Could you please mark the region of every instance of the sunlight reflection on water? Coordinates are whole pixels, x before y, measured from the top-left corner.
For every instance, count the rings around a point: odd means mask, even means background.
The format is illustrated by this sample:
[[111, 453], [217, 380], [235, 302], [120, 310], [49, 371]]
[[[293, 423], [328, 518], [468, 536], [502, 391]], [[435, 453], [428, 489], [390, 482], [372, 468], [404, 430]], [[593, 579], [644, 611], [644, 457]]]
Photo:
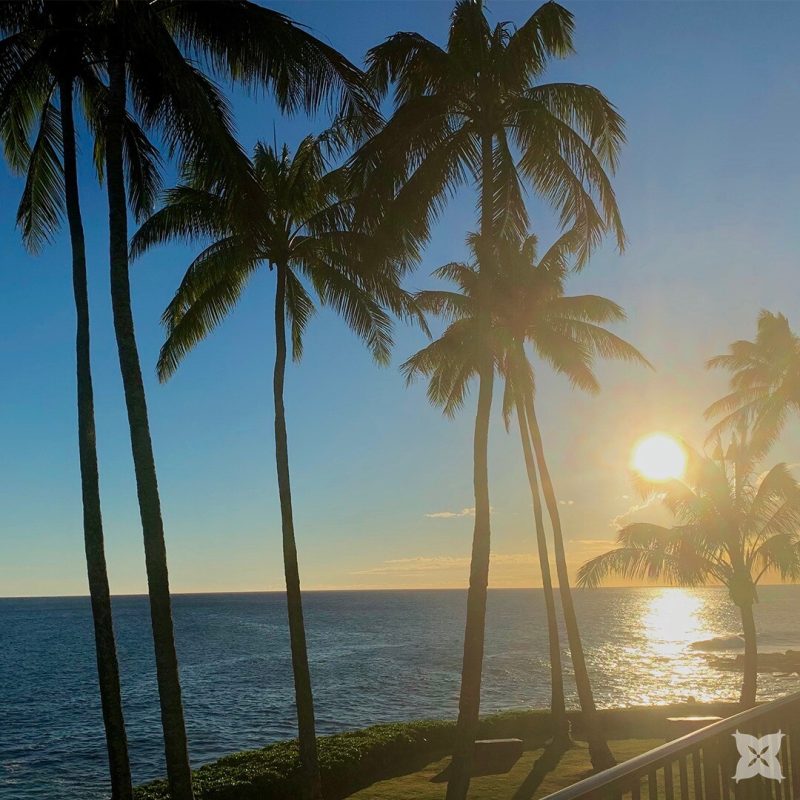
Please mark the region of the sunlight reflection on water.
[[641, 703], [665, 702], [673, 695], [676, 682], [691, 684], [693, 696], [700, 700], [710, 699], [715, 695], [710, 687], [702, 688], [709, 672], [703, 662], [687, 659], [687, 650], [693, 642], [710, 638], [714, 633], [704, 625], [699, 613], [704, 604], [700, 597], [686, 590], [678, 589], [661, 589], [658, 594], [649, 598], [649, 607], [644, 612], [642, 617], [646, 647], [641, 656], [651, 674], [651, 690], [641, 694]]

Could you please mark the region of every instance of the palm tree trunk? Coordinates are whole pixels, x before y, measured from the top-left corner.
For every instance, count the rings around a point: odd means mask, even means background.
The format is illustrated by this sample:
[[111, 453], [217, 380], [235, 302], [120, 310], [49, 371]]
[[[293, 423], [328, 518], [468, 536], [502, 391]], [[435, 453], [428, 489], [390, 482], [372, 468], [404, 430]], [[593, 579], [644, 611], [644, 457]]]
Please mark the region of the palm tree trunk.
[[115, 333], [126, 404], [143, 534], [152, 626], [168, 780], [172, 800], [194, 800], [172, 619], [165, 539], [145, 395], [135, 335], [130, 295], [128, 249], [127, 211], [123, 165], [122, 130], [126, 99], [126, 85], [123, 43], [112, 39], [109, 49], [108, 62], [110, 103], [106, 124], [106, 168], [109, 211], [111, 295]]
[[529, 396], [525, 398], [528, 423], [541, 479], [543, 492], [553, 530], [555, 560], [563, 611], [573, 665], [577, 690], [592, 763], [596, 770], [607, 769], [616, 763], [600, 726], [586, 664], [571, 592], [558, 506], [554, 488], [546, 462], [541, 434], [535, 414], [533, 399]]
[[293, 520], [287, 435], [284, 401], [284, 385], [287, 351], [285, 330], [286, 266], [276, 264], [277, 284], [275, 306], [276, 355], [273, 380], [274, 398], [276, 459], [281, 515], [284, 564], [291, 649], [303, 784], [302, 789], [304, 800], [322, 800], [322, 791], [316, 737], [314, 707], [303, 614], [299, 570]]
[[757, 636], [752, 604], [743, 604], [739, 606], [742, 622], [745, 648], [744, 657], [744, 668], [743, 681], [740, 698], [740, 702], [744, 709], [754, 706], [756, 702], [757, 678]]
[[[479, 393], [474, 432], [473, 472], [475, 515], [468, 595], [459, 708], [454, 752], [449, 772], [446, 800], [466, 800], [469, 788], [475, 740], [478, 732], [490, 550], [490, 511], [488, 469], [488, 440], [493, 388], [494, 366], [488, 345], [485, 353], [481, 354], [479, 368]], [[490, 331], [491, 317], [490, 299], [486, 290], [491, 274], [489, 253], [492, 233], [492, 200], [493, 184], [492, 135], [484, 133], [482, 141], [481, 236], [480, 275], [482, 287], [478, 310], [478, 340], [487, 342]]]
[[100, 496], [90, 352], [90, 332], [87, 275], [84, 234], [79, 198], [73, 105], [73, 79], [69, 77], [59, 81], [64, 167], [66, 209], [71, 242], [73, 287], [76, 312], [76, 363], [79, 453], [82, 495], [84, 539], [88, 579], [93, 619], [98, 677], [111, 780], [112, 800], [132, 800], [132, 788], [129, 756], [122, 704], [119, 670], [113, 625], [111, 601], [105, 555]]
[[523, 401], [517, 397], [516, 409], [525, 464], [532, 498], [538, 553], [540, 564], [548, 627], [551, 674], [551, 711], [555, 741], [561, 744], [567, 744], [570, 740], [569, 722], [566, 714], [562, 665], [558, 625], [543, 518], [537, 475]]

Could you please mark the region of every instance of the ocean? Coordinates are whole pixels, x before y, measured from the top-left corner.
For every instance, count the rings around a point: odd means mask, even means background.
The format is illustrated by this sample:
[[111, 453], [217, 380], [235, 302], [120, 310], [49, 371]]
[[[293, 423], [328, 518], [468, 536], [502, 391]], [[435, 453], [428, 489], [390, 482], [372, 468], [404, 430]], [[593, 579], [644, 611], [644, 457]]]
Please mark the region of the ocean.
[[[96, 680], [90, 608], [88, 598], [0, 599], [0, 799], [5, 800], [102, 800], [107, 797], [106, 760]], [[325, 734], [381, 722], [427, 718], [452, 718], [456, 715], [466, 595], [464, 591], [387, 591], [379, 592], [310, 592], [304, 597], [319, 732]], [[294, 736], [295, 726], [285, 602], [282, 593], [174, 596], [174, 615], [192, 763], [197, 766], [225, 754]], [[575, 601], [596, 698], [600, 707], [737, 698], [741, 674], [716, 670], [708, 659], [740, 648], [737, 615], [724, 589], [638, 589], [576, 590]], [[489, 597], [482, 711], [545, 707], [549, 700], [548, 646], [541, 590], [490, 590]], [[153, 656], [146, 597], [115, 597], [114, 605], [125, 712], [135, 782], [142, 782], [164, 774]], [[800, 648], [800, 586], [763, 586], [756, 611], [761, 650]], [[800, 689], [798, 678], [760, 675], [759, 696], [767, 700]], [[576, 697], [568, 675], [569, 704], [576, 707]]]

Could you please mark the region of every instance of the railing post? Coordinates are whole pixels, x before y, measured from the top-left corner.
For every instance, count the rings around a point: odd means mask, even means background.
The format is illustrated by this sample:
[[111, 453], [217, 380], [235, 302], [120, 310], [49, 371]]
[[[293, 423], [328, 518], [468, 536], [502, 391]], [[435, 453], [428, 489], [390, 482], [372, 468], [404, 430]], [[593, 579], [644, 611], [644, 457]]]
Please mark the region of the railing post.
[[703, 745], [702, 750], [702, 762], [704, 782], [704, 790], [705, 800], [721, 800], [720, 790], [719, 769], [719, 757], [718, 742], [716, 738]]
[[674, 792], [673, 773], [673, 762], [670, 761], [664, 765], [664, 780], [665, 800], [675, 800]]
[[797, 713], [787, 727], [789, 735], [788, 748], [790, 764], [790, 776], [791, 796], [793, 800], [800, 800], [800, 725]]
[[790, 756], [791, 739], [790, 732], [791, 725], [788, 719], [783, 719], [782, 730], [785, 734], [780, 751], [782, 771], [784, 778], [780, 788], [782, 800], [792, 800], [793, 796], [792, 792], [794, 781], [791, 773]]
[[694, 793], [695, 800], [704, 800], [704, 794], [702, 780], [701, 751], [698, 747], [691, 754], [692, 761]]
[[648, 773], [648, 796], [649, 800], [658, 800], [657, 779], [657, 773], [655, 767]]
[[680, 756], [678, 763], [679, 765], [679, 776], [680, 794], [681, 800], [689, 800], [688, 770], [687, 769], [687, 755]]

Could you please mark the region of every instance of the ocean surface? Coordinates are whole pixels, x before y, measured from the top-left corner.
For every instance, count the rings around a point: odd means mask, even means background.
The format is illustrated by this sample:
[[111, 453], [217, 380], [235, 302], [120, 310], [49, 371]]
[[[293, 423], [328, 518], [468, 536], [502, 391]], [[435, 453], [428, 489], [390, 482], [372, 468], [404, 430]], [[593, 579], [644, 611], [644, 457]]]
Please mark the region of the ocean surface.
[[[107, 797], [105, 750], [96, 681], [90, 607], [85, 598], [0, 599], [0, 799], [5, 800], [101, 800]], [[466, 594], [462, 591], [308, 592], [305, 603], [319, 733], [329, 733], [385, 721], [452, 717], [456, 714]], [[176, 595], [174, 614], [192, 762], [196, 766], [242, 748], [254, 748], [295, 734], [289, 649], [284, 598], [281, 594]], [[723, 589], [600, 589], [575, 592], [576, 606], [598, 705], [605, 707], [687, 700], [737, 699], [741, 675], [715, 669], [708, 659], [740, 648], [738, 618]], [[489, 598], [482, 712], [546, 706], [549, 699], [547, 644], [543, 598], [541, 590], [492, 590]], [[119, 597], [114, 603], [125, 710], [135, 782], [163, 775], [158, 705], [146, 597]], [[762, 587], [756, 611], [761, 650], [800, 648], [800, 587]], [[760, 697], [771, 698], [800, 689], [798, 678], [760, 675]], [[569, 704], [577, 705], [572, 686]]]

